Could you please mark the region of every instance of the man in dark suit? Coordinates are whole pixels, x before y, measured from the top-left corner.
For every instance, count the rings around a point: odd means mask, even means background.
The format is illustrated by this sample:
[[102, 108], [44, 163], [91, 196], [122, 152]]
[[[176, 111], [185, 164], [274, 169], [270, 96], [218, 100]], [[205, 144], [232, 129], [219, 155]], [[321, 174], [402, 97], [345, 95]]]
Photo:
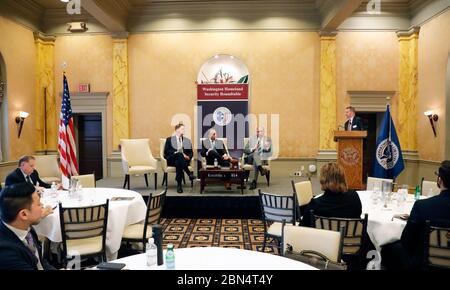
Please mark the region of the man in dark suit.
[[356, 111], [354, 107], [350, 106], [349, 106], [345, 108], [345, 113], [347, 120], [344, 126], [346, 131], [361, 131], [363, 130], [363, 126], [362, 119], [356, 116], [355, 115]]
[[191, 181], [195, 179], [195, 177], [189, 169], [190, 162], [193, 157], [192, 143], [189, 138], [184, 137], [184, 133], [185, 129], [183, 124], [180, 123], [175, 126], [175, 135], [167, 138], [165, 143], [164, 152], [164, 158], [167, 160], [167, 164], [176, 168], [176, 172], [177, 190], [178, 193], [183, 193], [182, 185], [183, 175], [183, 170], [188, 176]]
[[1, 216], [0, 229], [0, 270], [54, 270], [55, 268], [48, 263], [42, 256], [42, 248], [35, 231], [32, 226], [39, 223], [43, 214], [43, 208], [38, 194], [34, 186], [29, 183], [24, 182], [7, 187], [1, 192], [0, 199], [0, 212]]
[[382, 263], [388, 269], [418, 269], [422, 266], [424, 249], [424, 237], [425, 223], [428, 219], [432, 223], [438, 223], [443, 222], [450, 223], [450, 159], [442, 162], [441, 166], [436, 173], [437, 177], [437, 184], [441, 191], [439, 195], [425, 199], [416, 201], [411, 212], [406, 225], [402, 233], [401, 240], [397, 242], [383, 246], [382, 253]]
[[229, 166], [230, 156], [228, 156], [225, 147], [224, 143], [216, 138], [217, 134], [215, 129], [209, 129], [209, 138], [202, 142], [202, 149], [200, 153], [206, 160], [207, 165], [213, 165], [216, 158], [219, 165], [225, 167]]
[[5, 184], [6, 187], [15, 184], [19, 183], [26, 182], [33, 184], [33, 185], [45, 188], [50, 188], [51, 186], [50, 184], [46, 183], [40, 179], [37, 170], [35, 170], [35, 158], [32, 156], [22, 156], [19, 161], [19, 167], [17, 168], [6, 177]]

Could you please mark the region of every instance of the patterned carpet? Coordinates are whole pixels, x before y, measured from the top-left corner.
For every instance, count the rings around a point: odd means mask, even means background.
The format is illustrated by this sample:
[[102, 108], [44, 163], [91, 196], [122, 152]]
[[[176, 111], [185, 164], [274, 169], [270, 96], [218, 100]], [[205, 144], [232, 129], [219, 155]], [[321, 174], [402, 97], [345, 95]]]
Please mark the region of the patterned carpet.
[[[231, 247], [257, 251], [261, 251], [263, 242], [264, 232], [264, 227], [261, 220], [251, 219], [190, 219], [179, 218], [175, 219], [164, 219], [160, 222], [163, 224], [164, 232], [163, 243], [165, 247], [169, 243], [173, 243], [175, 248], [200, 247]], [[265, 252], [277, 254], [278, 250], [271, 244], [267, 243]]]

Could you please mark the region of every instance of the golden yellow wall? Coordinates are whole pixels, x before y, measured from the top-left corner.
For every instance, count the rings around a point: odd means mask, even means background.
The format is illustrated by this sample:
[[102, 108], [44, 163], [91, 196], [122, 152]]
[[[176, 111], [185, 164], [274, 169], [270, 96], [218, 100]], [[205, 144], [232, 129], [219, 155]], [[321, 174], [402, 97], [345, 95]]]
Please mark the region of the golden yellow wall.
[[[7, 86], [9, 133], [9, 145], [10, 153], [8, 157], [9, 160], [17, 160], [21, 155], [28, 154], [34, 154], [35, 147], [33, 143], [35, 130], [34, 122], [35, 116], [35, 72], [36, 54], [33, 33], [29, 30], [0, 16], [0, 51], [6, 64]], [[14, 120], [19, 111], [26, 111], [30, 113], [30, 117], [25, 122], [20, 139], [17, 138], [18, 127]]]
[[195, 81], [201, 65], [209, 58], [218, 53], [230, 54], [240, 58], [249, 68], [251, 79], [251, 89], [250, 112], [258, 114], [280, 114], [280, 157], [316, 156], [318, 150], [319, 132], [319, 58], [320, 48], [319, 35], [314, 32], [236, 32], [222, 33], [210, 32], [208, 33], [160, 33], [131, 35], [129, 39], [130, 95], [130, 130], [132, 138], [150, 137], [153, 154], [159, 153], [159, 138], [172, 134], [171, 118], [175, 114], [184, 113], [193, 118], [193, 108], [196, 103], [196, 90]]
[[[419, 36], [419, 78], [418, 113], [418, 148], [421, 159], [437, 161], [444, 159], [446, 125], [445, 120], [446, 76], [447, 62], [450, 50], [450, 39], [449, 35], [450, 19], [450, 11], [447, 12], [435, 18], [422, 26]], [[439, 120], [437, 123], [437, 138], [434, 137], [428, 118], [422, 113], [428, 110], [434, 110], [439, 116]]]
[[67, 64], [66, 74], [69, 84], [69, 88], [71, 92], [78, 92], [78, 83], [90, 83], [91, 92], [109, 92], [107, 114], [107, 133], [108, 137], [107, 144], [109, 154], [112, 150], [112, 56], [112, 38], [108, 35], [86, 35], [82, 36], [58, 36], [55, 43], [55, 74], [56, 82], [57, 110], [59, 111], [61, 107], [60, 91], [62, 93], [62, 69], [61, 64], [65, 61]]
[[[337, 36], [336, 52], [337, 56], [337, 115], [338, 123], [342, 124], [345, 122], [344, 109], [350, 102], [348, 91], [398, 91], [398, 67], [399, 59], [397, 35], [393, 32], [340, 32]], [[396, 95], [391, 106], [394, 122], [396, 122]]]

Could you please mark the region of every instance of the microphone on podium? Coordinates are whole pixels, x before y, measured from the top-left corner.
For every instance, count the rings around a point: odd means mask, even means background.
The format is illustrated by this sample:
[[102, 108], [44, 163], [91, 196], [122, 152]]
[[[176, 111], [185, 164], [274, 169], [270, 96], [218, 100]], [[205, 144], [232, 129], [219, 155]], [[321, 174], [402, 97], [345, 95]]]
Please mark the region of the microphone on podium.
[[338, 125], [338, 131], [341, 131], [341, 129], [345, 131], [345, 127], [342, 125]]

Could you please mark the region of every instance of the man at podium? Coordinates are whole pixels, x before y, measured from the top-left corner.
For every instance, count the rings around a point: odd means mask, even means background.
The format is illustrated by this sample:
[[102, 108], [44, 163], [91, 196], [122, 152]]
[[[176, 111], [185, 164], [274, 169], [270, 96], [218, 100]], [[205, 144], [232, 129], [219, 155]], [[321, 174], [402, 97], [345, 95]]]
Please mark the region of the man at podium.
[[345, 113], [347, 120], [344, 126], [346, 131], [362, 131], [363, 129], [363, 124], [361, 118], [355, 116], [356, 111], [354, 107], [350, 106], [349, 106], [345, 108]]

